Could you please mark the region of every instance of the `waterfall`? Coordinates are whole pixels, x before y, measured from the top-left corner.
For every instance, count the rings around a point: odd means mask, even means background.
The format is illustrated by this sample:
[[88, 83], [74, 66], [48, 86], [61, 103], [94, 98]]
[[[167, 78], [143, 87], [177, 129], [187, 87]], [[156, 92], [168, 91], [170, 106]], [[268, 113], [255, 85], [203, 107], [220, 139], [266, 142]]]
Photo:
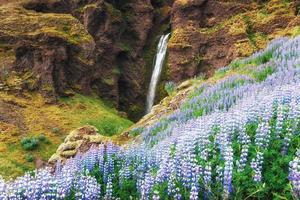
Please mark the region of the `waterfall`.
[[162, 68], [166, 54], [168, 41], [170, 33], [169, 34], [161, 36], [161, 37], [158, 44], [157, 51], [154, 68], [153, 71], [147, 97], [147, 102], [146, 113], [148, 113], [151, 111], [152, 105], [153, 107], [155, 97], [156, 89], [160, 76], [162, 69]]

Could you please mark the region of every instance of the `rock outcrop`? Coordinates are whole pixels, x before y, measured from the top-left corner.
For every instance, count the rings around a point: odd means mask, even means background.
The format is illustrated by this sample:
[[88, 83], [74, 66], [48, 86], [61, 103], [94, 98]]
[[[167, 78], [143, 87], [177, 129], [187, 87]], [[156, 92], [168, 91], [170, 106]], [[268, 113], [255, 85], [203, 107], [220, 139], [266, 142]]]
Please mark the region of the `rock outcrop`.
[[49, 160], [49, 163], [54, 163], [58, 161], [58, 160], [63, 161], [71, 157], [74, 157], [77, 153], [81, 152], [82, 153], [86, 151], [93, 145], [97, 145], [107, 143], [109, 140], [109, 138], [100, 135], [98, 130], [95, 127], [91, 126], [84, 126], [82, 127], [71, 131], [64, 141], [58, 148], [55, 154], [53, 154]]

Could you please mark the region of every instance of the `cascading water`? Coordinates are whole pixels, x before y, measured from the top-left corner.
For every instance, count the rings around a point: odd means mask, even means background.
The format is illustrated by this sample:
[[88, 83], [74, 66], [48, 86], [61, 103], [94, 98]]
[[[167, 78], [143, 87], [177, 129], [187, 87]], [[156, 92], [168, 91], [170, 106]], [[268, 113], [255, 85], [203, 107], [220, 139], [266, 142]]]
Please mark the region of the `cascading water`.
[[147, 101], [146, 113], [148, 113], [151, 111], [152, 105], [153, 107], [155, 97], [156, 89], [160, 76], [162, 69], [167, 50], [167, 46], [169, 37], [170, 34], [165, 35], [161, 36], [157, 49], [157, 53], [156, 56], [154, 69], [152, 75], [150, 84], [148, 92]]

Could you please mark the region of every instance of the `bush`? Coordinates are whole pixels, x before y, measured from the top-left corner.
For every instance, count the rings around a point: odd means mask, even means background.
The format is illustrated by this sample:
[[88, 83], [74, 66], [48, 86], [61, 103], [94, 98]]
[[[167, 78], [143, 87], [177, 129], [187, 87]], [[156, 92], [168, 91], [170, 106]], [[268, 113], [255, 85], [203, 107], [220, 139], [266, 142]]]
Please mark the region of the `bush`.
[[176, 90], [176, 86], [174, 82], [167, 82], [165, 85], [164, 90], [165, 88], [165, 91], [169, 94], [167, 95], [172, 95]]
[[37, 136], [38, 141], [42, 142], [46, 144], [49, 144], [50, 142], [44, 134], [41, 134]]
[[56, 134], [60, 132], [60, 129], [58, 127], [54, 127], [53, 129], [52, 127], [52, 133], [55, 133]]
[[25, 150], [34, 150], [39, 146], [39, 142], [36, 138], [32, 137], [33, 138], [27, 137], [26, 137], [22, 139], [21, 142], [22, 148]]
[[25, 160], [28, 162], [33, 162], [35, 160], [34, 156], [30, 154], [26, 154], [25, 156]]
[[41, 142], [43, 142], [47, 140], [46, 136], [43, 134], [41, 134], [37, 136], [37, 139]]

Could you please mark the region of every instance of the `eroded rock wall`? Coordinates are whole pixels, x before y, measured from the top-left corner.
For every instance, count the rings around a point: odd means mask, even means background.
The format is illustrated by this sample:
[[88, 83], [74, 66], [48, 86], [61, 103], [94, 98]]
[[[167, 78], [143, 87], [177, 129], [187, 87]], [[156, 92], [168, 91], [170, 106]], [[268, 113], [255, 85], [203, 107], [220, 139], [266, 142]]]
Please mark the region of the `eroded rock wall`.
[[292, 35], [293, 29], [299, 25], [298, 1], [292, 1], [288, 2], [279, 0], [259, 1], [241, 0], [237, 1], [215, 0], [176, 0], [173, 5], [172, 10], [172, 17], [171, 21], [173, 34], [169, 44], [169, 78], [177, 82], [190, 78], [200, 73], [204, 73], [210, 75], [218, 68], [226, 65], [233, 60], [239, 57], [249, 56], [254, 52], [265, 47], [270, 40], [283, 35]]

